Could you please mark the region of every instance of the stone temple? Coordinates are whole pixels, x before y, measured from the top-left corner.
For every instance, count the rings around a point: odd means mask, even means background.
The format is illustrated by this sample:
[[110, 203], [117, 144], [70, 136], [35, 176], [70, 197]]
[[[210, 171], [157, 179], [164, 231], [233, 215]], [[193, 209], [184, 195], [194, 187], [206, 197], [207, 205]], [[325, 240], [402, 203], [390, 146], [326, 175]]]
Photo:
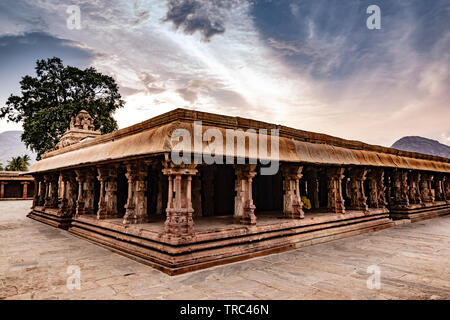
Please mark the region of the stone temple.
[[32, 198], [34, 191], [34, 180], [32, 176], [27, 174], [27, 172], [17, 171], [0, 171], [0, 200], [24, 200]]
[[[394, 226], [398, 220], [405, 219], [414, 222], [450, 213], [450, 159], [382, 147], [248, 119], [181, 109], [177, 109], [133, 126], [103, 135], [95, 131], [92, 118], [84, 111], [74, 118], [61, 143], [35, 163], [30, 172], [35, 181], [33, 206], [29, 217], [73, 233], [172, 275], [350, 236]], [[279, 168], [272, 174], [263, 174], [269, 163], [277, 161]], [[226, 137], [231, 132], [242, 134], [223, 140], [217, 136]], [[212, 157], [222, 157], [232, 161], [210, 161]], [[268, 149], [261, 153], [263, 142], [267, 142]], [[181, 156], [186, 158], [194, 161], [179, 161]], [[256, 136], [259, 131], [259, 140], [255, 147]], [[184, 152], [176, 152], [181, 144]], [[205, 138], [213, 132], [214, 139]], [[200, 134], [200, 141], [195, 139]]]

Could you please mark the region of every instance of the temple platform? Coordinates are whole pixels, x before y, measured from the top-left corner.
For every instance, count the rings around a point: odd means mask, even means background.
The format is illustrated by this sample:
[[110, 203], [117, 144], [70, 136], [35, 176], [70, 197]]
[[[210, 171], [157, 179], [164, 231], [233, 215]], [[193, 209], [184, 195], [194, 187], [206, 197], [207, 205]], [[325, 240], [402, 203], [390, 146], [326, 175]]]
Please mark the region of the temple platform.
[[433, 218], [444, 215], [450, 214], [450, 201], [435, 201], [434, 203], [430, 203], [411, 205], [405, 208], [390, 208], [390, 215], [394, 220], [401, 219], [408, 219], [412, 221], [410, 222], [415, 222]]
[[327, 212], [318, 212], [307, 214], [304, 219], [291, 219], [281, 218], [281, 213], [272, 212], [258, 213], [258, 221], [256, 226], [247, 226], [239, 224], [233, 224], [233, 216], [195, 217], [195, 232], [193, 236], [185, 238], [178, 238], [168, 237], [164, 230], [164, 217], [160, 215], [147, 223], [135, 225], [124, 225], [120, 219], [97, 220], [95, 216], [86, 215], [78, 217], [73, 220], [69, 232], [104, 246], [136, 260], [152, 266], [170, 275], [174, 275], [218, 265], [242, 260], [342, 238], [391, 227], [395, 224], [390, 217], [386, 209], [372, 209], [368, 212], [358, 211], [348, 211], [344, 214], [339, 214]]
[[18, 201], [23, 200], [27, 201], [28, 199], [28, 201], [34, 199], [31, 197], [23, 198], [17, 197], [15, 198], [0, 198], [0, 201]]
[[35, 208], [26, 216], [37, 221], [59, 228], [65, 229], [67, 230], [70, 226], [72, 221], [72, 217], [68, 216], [63, 216], [59, 213], [58, 209], [45, 208], [41, 206]]

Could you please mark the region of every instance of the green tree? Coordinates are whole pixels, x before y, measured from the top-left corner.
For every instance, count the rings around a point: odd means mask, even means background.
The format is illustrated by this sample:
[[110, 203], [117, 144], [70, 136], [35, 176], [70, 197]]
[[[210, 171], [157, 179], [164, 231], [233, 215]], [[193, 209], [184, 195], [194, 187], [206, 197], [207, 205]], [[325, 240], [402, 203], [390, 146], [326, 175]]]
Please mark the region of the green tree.
[[37, 60], [35, 69], [37, 77], [24, 76], [21, 81], [21, 96], [10, 95], [5, 106], [0, 109], [0, 119], [6, 118], [10, 121], [23, 123], [24, 132], [21, 137], [26, 146], [37, 153], [39, 159], [44, 152], [52, 148], [57, 144], [69, 125], [71, 117], [76, 115], [83, 109], [89, 112], [95, 122], [95, 129], [100, 130], [102, 134], [117, 130], [118, 126], [112, 115], [115, 110], [122, 107], [124, 103], [118, 91], [118, 87], [113, 78], [98, 72], [92, 67], [83, 70], [69, 66], [64, 66], [60, 58], [55, 57], [45, 60]]
[[8, 162], [6, 168], [7, 171], [28, 171], [29, 164], [30, 158], [28, 155], [22, 155], [24, 156], [12, 157]]
[[0, 163], [0, 171], [4, 171], [3, 165], [4, 164]]

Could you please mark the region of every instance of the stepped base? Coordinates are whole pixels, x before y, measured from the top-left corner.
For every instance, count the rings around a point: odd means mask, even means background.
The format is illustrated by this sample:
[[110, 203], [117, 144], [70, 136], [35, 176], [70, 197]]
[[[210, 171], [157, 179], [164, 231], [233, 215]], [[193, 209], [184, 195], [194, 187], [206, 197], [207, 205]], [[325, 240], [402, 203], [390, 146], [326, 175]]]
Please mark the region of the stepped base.
[[170, 275], [174, 275], [269, 254], [347, 237], [391, 227], [395, 224], [390, 218], [387, 210], [377, 209], [369, 212], [353, 211], [338, 215], [331, 213], [314, 214], [301, 220], [281, 219], [274, 215], [268, 216], [258, 216], [258, 226], [245, 226], [232, 223], [232, 216], [208, 218], [196, 218], [196, 233], [191, 238], [167, 238], [163, 231], [163, 221], [158, 221], [136, 225], [123, 225], [120, 219], [98, 220], [93, 216], [80, 216], [73, 221], [69, 231], [76, 235], [106, 247], [131, 258], [156, 268]]
[[195, 232], [192, 236], [183, 238], [169, 237], [164, 231], [164, 216], [154, 216], [146, 223], [130, 225], [124, 225], [121, 218], [98, 220], [95, 215], [83, 215], [72, 219], [59, 216], [56, 209], [35, 208], [27, 217], [59, 228], [68, 229], [73, 234], [91, 241], [138, 261], [156, 268], [170, 275], [174, 275], [288, 250], [347, 237], [391, 227], [402, 221], [414, 222], [436, 217], [450, 213], [450, 205], [446, 202], [437, 202], [432, 205], [403, 208], [391, 208], [390, 212], [386, 209], [372, 209], [368, 212], [351, 210], [343, 214], [324, 212], [306, 214], [304, 219], [290, 219], [282, 218], [280, 213], [257, 213], [257, 225], [249, 226], [233, 223], [233, 216], [197, 217], [195, 221]]
[[57, 209], [52, 209], [40, 207], [36, 207], [26, 216], [37, 221], [59, 228], [68, 230], [72, 221], [72, 217], [63, 216], [59, 215]]
[[417, 205], [411, 205], [406, 208], [390, 208], [390, 214], [391, 218], [395, 220], [402, 219], [408, 219], [412, 221], [410, 222], [415, 222], [433, 218], [444, 215], [450, 214], [450, 204], [445, 201], [437, 201], [431, 204]]

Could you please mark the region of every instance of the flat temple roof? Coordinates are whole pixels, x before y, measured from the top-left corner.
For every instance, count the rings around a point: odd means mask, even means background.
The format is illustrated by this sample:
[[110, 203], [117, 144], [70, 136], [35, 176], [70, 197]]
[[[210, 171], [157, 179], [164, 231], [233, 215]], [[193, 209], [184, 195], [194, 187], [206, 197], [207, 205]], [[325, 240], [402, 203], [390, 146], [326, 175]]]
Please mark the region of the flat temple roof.
[[[201, 121], [204, 128], [217, 128], [225, 135], [225, 129], [243, 130], [252, 129], [279, 129], [279, 162], [296, 162], [316, 164], [345, 165], [361, 165], [412, 169], [445, 172], [450, 172], [450, 159], [368, 144], [358, 141], [343, 139], [324, 134], [316, 133], [249, 119], [183, 109], [176, 109], [132, 126], [88, 140], [46, 153], [41, 161], [34, 164], [30, 172], [35, 173], [122, 159], [130, 157], [168, 153], [172, 152], [171, 136], [174, 130], [182, 128], [193, 134], [194, 121]], [[248, 157], [249, 151], [247, 147], [245, 155], [236, 153], [223, 155]], [[270, 154], [268, 158], [275, 160]]]

